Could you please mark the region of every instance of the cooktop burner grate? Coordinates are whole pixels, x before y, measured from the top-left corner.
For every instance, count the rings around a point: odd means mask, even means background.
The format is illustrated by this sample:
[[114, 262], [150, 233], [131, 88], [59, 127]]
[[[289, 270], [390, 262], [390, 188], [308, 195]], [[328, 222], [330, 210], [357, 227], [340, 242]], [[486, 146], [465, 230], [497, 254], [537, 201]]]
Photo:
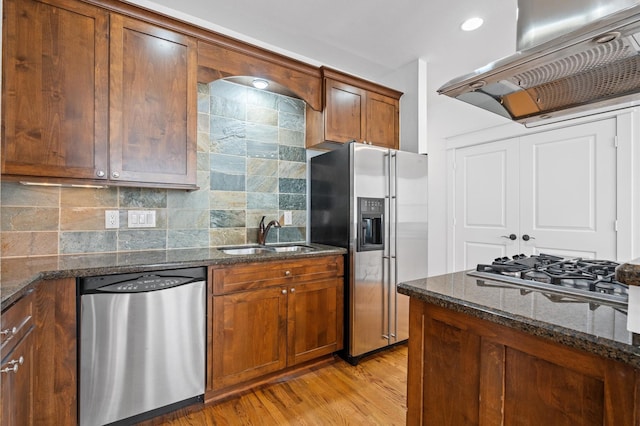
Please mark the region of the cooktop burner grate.
[[543, 254], [528, 256], [521, 253], [510, 258], [506, 257], [497, 258], [490, 264], [481, 264], [477, 265], [476, 271], [469, 272], [469, 275], [541, 290], [563, 295], [580, 297], [587, 300], [612, 303], [626, 308], [628, 299], [628, 286], [615, 280], [615, 270], [619, 263], [606, 260], [595, 260], [580, 258], [569, 259], [553, 255]]

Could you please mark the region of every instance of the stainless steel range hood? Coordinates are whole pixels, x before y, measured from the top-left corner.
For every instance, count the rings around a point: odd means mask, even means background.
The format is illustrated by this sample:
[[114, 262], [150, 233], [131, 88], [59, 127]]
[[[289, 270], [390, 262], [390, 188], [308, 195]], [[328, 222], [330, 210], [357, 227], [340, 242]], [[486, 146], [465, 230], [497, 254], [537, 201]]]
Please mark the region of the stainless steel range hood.
[[526, 125], [553, 118], [580, 115], [601, 108], [620, 108], [640, 104], [640, 0], [518, 0], [517, 53], [489, 64], [469, 74], [450, 81], [441, 87], [438, 92], [469, 103]]

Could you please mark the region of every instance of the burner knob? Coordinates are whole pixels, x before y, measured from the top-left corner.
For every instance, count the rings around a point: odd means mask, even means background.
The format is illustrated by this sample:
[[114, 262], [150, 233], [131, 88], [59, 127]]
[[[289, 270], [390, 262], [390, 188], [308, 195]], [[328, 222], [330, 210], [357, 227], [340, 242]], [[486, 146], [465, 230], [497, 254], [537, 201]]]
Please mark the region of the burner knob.
[[527, 241], [529, 241], [531, 239], [535, 239], [535, 237], [532, 237], [526, 234], [522, 235], [522, 240]]
[[517, 238], [516, 234], [512, 234], [514, 233], [510, 234], [509, 236], [504, 236], [506, 235], [500, 236], [503, 238], [507, 238], [511, 240], [516, 240]]

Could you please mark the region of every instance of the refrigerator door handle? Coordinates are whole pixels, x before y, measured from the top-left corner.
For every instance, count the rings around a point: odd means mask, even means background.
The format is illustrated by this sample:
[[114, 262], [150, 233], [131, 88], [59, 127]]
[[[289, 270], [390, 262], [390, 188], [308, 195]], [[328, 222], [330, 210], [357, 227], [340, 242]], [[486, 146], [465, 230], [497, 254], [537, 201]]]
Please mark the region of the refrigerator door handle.
[[[393, 205], [393, 218], [390, 222], [390, 226], [393, 226], [393, 253], [392, 257], [393, 267], [393, 282], [390, 282], [389, 288], [390, 298], [389, 303], [391, 307], [391, 293], [393, 296], [393, 333], [390, 335], [395, 339], [398, 333], [398, 306], [397, 285], [398, 281], [397, 254], [398, 242], [397, 231], [398, 209], [398, 202], [397, 198], [398, 190], [397, 161], [397, 153], [392, 151], [390, 157], [393, 161], [393, 174], [389, 172], [390, 179], [393, 179], [393, 185], [390, 184], [390, 188], [393, 187], [393, 194], [391, 194], [391, 198]], [[392, 168], [390, 159], [389, 167]]]
[[393, 219], [392, 207], [393, 203], [392, 192], [391, 171], [392, 153], [389, 149], [384, 155], [385, 161], [384, 169], [385, 177], [385, 192], [386, 206], [388, 212], [384, 226], [385, 230], [383, 258], [387, 261], [387, 268], [383, 270], [383, 313], [385, 310], [386, 323], [382, 325], [385, 329], [383, 336], [390, 344], [393, 336], [392, 332], [391, 291], [392, 267], [394, 260], [394, 256], [391, 245], [391, 229], [394, 218]]
[[[382, 259], [382, 275], [383, 285], [382, 289], [383, 295], [383, 312], [385, 303], [384, 301], [385, 297], [385, 289], [388, 293], [388, 279], [387, 275], [390, 274], [390, 256], [383, 254]], [[387, 341], [391, 341], [390, 329], [389, 324], [390, 319], [388, 315], [386, 316], [387, 322], [385, 325], [385, 315], [382, 315], [381, 322], [381, 337]], [[388, 294], [386, 296], [388, 301]]]

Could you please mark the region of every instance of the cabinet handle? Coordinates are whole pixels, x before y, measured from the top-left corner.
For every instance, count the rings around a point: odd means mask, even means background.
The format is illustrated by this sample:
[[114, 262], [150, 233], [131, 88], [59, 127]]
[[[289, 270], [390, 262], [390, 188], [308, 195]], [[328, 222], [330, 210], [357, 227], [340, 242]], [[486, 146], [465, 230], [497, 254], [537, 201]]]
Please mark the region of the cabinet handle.
[[287, 290], [286, 289], [282, 289], [284, 290], [281, 290], [282, 294], [287, 294]]
[[511, 240], [516, 240], [517, 238], [516, 234], [512, 234], [514, 233], [510, 234], [509, 236], [504, 236], [506, 235], [500, 236], [503, 238], [507, 238]]
[[103, 177], [105, 176], [105, 172], [102, 170], [98, 170], [97, 169], [96, 174], [99, 177]]
[[120, 176], [119, 172], [115, 171], [112, 172], [112, 177], [115, 178], [119, 178]]
[[0, 370], [0, 372], [5, 373], [9, 373], [14, 372], [12, 373], [17, 373], [20, 365], [23, 365], [24, 361], [24, 357], [20, 356], [18, 360], [12, 360], [7, 363], [9, 367], [3, 368], [5, 369]]
[[286, 271], [285, 272], [285, 276], [290, 276], [291, 274], [292, 273], [288, 270]]
[[0, 331], [0, 334], [1, 336], [12, 335], [16, 334], [17, 330], [16, 326], [11, 329], [7, 329]]
[[526, 234], [522, 235], [522, 240], [527, 241], [529, 241], [531, 239], [535, 239], [535, 237], [530, 236]]
[[3, 343], [5, 343], [12, 339], [17, 333], [20, 330], [16, 327], [13, 327], [13, 328], [0, 331], [0, 335], [3, 337], [7, 336], [6, 337], [3, 341]]

